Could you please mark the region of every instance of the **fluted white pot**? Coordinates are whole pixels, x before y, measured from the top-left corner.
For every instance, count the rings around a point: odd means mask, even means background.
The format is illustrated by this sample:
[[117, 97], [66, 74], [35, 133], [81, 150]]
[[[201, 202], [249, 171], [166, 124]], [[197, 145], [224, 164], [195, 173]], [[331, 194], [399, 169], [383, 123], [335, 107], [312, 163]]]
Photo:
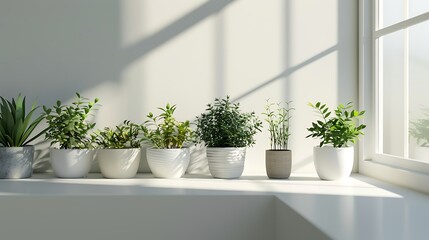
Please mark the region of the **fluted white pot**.
[[132, 178], [136, 176], [140, 161], [141, 157], [141, 148], [131, 148], [129, 149], [99, 149], [97, 152], [97, 158], [102, 175], [106, 178], [113, 178], [117, 179]]
[[146, 152], [147, 156], [147, 160], [151, 171], [155, 177], [166, 178], [179, 178], [183, 176], [189, 164], [190, 158], [190, 153], [189, 148], [171, 149], [162, 149], [148, 148]]
[[244, 163], [246, 152], [246, 147], [239, 148], [229, 147], [225, 148], [219, 147], [207, 147], [207, 156], [209, 168], [211, 175], [215, 178], [220, 178], [227, 179], [238, 178], [241, 176], [244, 169]]
[[317, 146], [313, 148], [314, 160], [314, 164], [318, 175], [321, 179], [326, 180], [340, 180], [349, 177], [352, 171], [354, 159], [354, 147], [349, 147], [335, 148], [331, 146], [325, 146], [321, 147]]
[[95, 151], [90, 149], [51, 149], [51, 163], [54, 174], [58, 177], [63, 178], [81, 178], [87, 176], [91, 166]]

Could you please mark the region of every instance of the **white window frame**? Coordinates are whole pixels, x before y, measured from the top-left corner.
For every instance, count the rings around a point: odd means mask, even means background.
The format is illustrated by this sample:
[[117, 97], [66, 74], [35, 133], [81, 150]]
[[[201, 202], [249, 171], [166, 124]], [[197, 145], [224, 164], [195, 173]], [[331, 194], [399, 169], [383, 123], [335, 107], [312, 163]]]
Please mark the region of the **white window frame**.
[[[366, 110], [366, 116], [363, 122], [368, 126], [365, 130], [365, 136], [361, 138], [359, 145], [359, 173], [380, 179], [423, 192], [429, 193], [429, 164], [421, 161], [415, 160], [377, 153], [378, 146], [379, 142], [377, 138], [381, 132], [376, 123], [380, 121], [379, 116], [377, 113], [381, 111], [378, 107], [382, 97], [377, 94], [378, 90], [382, 87], [382, 81], [377, 81], [379, 74], [378, 70], [383, 71], [376, 65], [378, 62], [378, 50], [383, 47], [377, 40], [380, 37], [425, 21], [429, 20], [429, 13], [425, 13], [408, 19], [384, 28], [378, 29], [379, 24], [377, 18], [379, 4], [379, 0], [363, 0], [359, 2], [359, 104], [360, 110]], [[404, 44], [406, 55], [408, 50], [408, 43], [406, 40]], [[408, 81], [405, 81], [404, 87], [408, 95]], [[408, 139], [404, 139], [404, 147], [408, 146]], [[408, 6], [408, 0], [404, 0], [404, 4]], [[405, 70], [405, 78], [408, 78], [408, 74]], [[408, 65], [408, 58], [404, 64]], [[409, 34], [406, 29], [404, 34]], [[405, 96], [405, 101], [407, 101], [408, 96]], [[408, 8], [404, 10], [408, 13]], [[407, 113], [403, 116], [407, 118]], [[403, 131], [408, 131], [407, 127]]]

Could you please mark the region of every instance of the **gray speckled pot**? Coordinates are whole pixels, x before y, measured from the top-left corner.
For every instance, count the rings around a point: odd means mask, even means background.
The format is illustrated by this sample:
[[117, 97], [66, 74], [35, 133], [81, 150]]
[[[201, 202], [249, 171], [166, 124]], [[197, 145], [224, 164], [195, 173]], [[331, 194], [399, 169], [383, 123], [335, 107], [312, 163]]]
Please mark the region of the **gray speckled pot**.
[[32, 167], [34, 155], [34, 146], [25, 146], [23, 147], [0, 147], [0, 178], [4, 179], [17, 178], [27, 178], [31, 177], [32, 173]]
[[291, 173], [292, 161], [292, 151], [290, 150], [266, 150], [266, 169], [267, 175], [269, 178], [276, 179], [288, 179]]

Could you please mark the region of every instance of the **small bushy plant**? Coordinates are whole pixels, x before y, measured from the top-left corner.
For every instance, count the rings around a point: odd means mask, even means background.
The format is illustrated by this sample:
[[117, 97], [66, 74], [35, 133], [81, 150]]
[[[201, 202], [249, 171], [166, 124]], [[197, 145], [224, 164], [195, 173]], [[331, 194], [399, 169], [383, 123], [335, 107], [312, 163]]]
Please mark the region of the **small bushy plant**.
[[91, 123], [88, 118], [95, 105], [99, 101], [97, 98], [92, 101], [86, 98], [81, 97], [79, 93], [76, 93], [76, 97], [74, 101], [71, 105], [62, 105], [61, 101], [57, 101], [56, 105], [51, 108], [43, 106], [44, 114], [48, 124], [48, 128], [45, 134], [46, 139], [51, 140], [51, 145], [58, 144], [60, 149], [77, 149], [92, 148], [91, 139], [89, 131], [95, 127], [95, 123]]
[[176, 120], [173, 115], [176, 109], [176, 105], [167, 104], [165, 108], [157, 108], [162, 111], [162, 114], [155, 116], [151, 111], [147, 116], [148, 119], [142, 127], [142, 130], [144, 135], [143, 139], [155, 148], [160, 149], [165, 149], [182, 148], [186, 142], [189, 142], [193, 140], [193, 131], [190, 126], [190, 121], [186, 121], [182, 122]]
[[290, 107], [290, 100], [283, 103], [270, 103], [268, 99], [265, 108], [265, 112], [262, 114], [266, 116], [265, 120], [268, 125], [268, 129], [270, 134], [270, 144], [271, 150], [288, 150], [288, 141], [291, 134], [289, 133], [290, 121], [291, 117], [290, 112], [294, 109]]
[[7, 147], [20, 147], [25, 146], [37, 138], [45, 132], [45, 129], [31, 137], [33, 138], [28, 139], [38, 125], [43, 119], [43, 116], [40, 116], [34, 119], [31, 118], [38, 107], [34, 102], [28, 114], [26, 112], [26, 98], [19, 94], [16, 100], [12, 97], [12, 101], [7, 100], [0, 96], [1, 101], [0, 106], [0, 145]]
[[306, 129], [312, 133], [305, 137], [321, 138], [319, 146], [328, 145], [338, 148], [343, 147], [347, 147], [349, 143], [355, 143], [359, 136], [363, 134], [362, 130], [366, 127], [364, 124], [357, 124], [357, 120], [363, 117], [365, 111], [360, 112], [352, 109], [352, 104], [350, 101], [347, 105], [340, 104], [334, 111], [335, 116], [331, 116], [332, 113], [326, 105], [319, 102], [315, 104], [309, 103], [309, 106], [316, 110], [322, 119], [312, 123], [312, 127]]
[[206, 111], [197, 117], [197, 129], [196, 133], [197, 137], [197, 142], [204, 142], [209, 147], [243, 147], [252, 146], [255, 142], [254, 136], [256, 133], [261, 131], [262, 123], [257, 117], [254, 112], [246, 113], [241, 112], [239, 103], [232, 103], [229, 96], [223, 99], [217, 98], [215, 99], [214, 103], [207, 105]]
[[425, 110], [424, 117], [410, 122], [410, 127], [409, 131], [411, 136], [414, 137], [419, 145], [425, 147], [429, 147], [429, 108]]
[[127, 120], [125, 120], [122, 124], [117, 126], [114, 128], [105, 127], [103, 130], [99, 130], [91, 135], [93, 143], [95, 143], [97, 147], [100, 147], [104, 149], [116, 149], [135, 148], [139, 148], [141, 144], [141, 140], [139, 136], [140, 132], [141, 126], [133, 123]]

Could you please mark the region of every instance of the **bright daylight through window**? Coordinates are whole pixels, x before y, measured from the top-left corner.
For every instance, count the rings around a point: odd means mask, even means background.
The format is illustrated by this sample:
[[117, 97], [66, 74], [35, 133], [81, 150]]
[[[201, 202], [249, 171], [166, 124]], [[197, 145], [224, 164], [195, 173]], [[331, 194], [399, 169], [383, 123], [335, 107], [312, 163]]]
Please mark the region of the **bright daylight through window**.
[[375, 64], [374, 73], [375, 81], [375, 107], [376, 131], [375, 135], [376, 143], [376, 153], [403, 159], [412, 159], [429, 163], [429, 43], [429, 0], [379, 0], [375, 10], [375, 30], [373, 38], [375, 46], [374, 56]]

